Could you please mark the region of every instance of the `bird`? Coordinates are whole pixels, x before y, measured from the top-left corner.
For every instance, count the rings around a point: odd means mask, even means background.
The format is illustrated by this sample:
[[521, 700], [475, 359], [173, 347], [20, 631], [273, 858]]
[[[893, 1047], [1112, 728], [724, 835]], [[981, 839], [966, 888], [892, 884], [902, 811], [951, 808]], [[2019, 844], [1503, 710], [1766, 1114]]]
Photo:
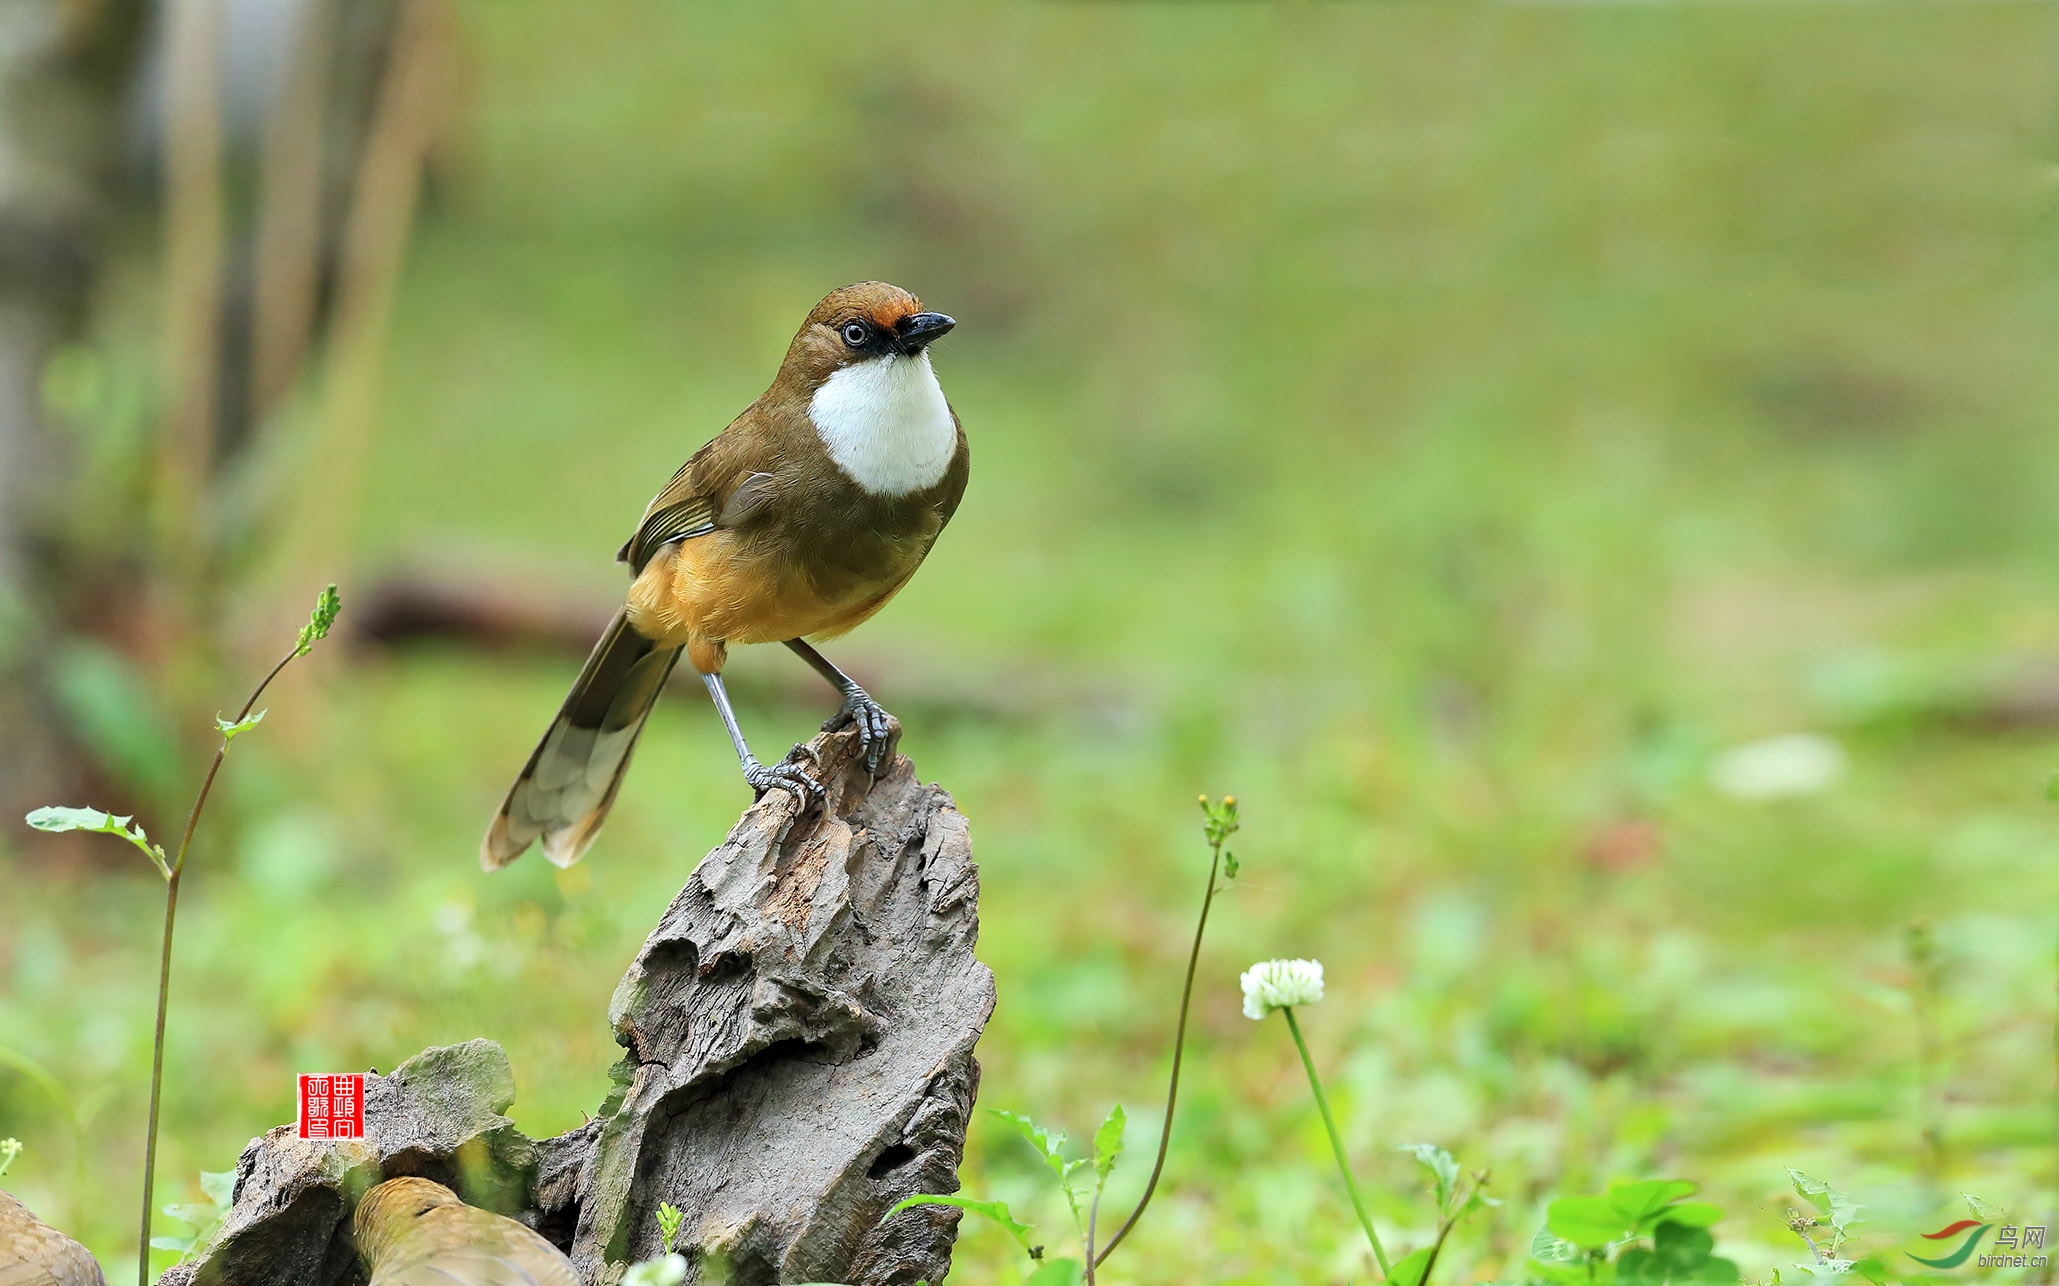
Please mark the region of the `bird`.
[[105, 1279], [97, 1262], [83, 1246], [37, 1219], [24, 1205], [5, 1191], [0, 1191], [0, 1286], [105, 1286]]
[[358, 1204], [352, 1223], [355, 1245], [372, 1286], [579, 1286], [579, 1279], [569, 1259], [541, 1235], [512, 1219], [466, 1204], [448, 1187], [423, 1177], [387, 1179], [368, 1190]]
[[957, 324], [896, 285], [868, 280], [831, 291], [806, 315], [768, 389], [686, 462], [648, 505], [634, 533], [616, 554], [632, 577], [625, 601], [600, 638], [551, 724], [508, 792], [481, 845], [481, 864], [491, 871], [513, 861], [537, 840], [549, 862], [568, 867], [588, 850], [608, 814], [649, 713], [682, 654], [699, 675], [732, 741], [743, 776], [757, 795], [783, 788], [802, 809], [825, 794], [804, 763], [804, 745], [769, 766], [751, 753], [721, 676], [730, 645], [782, 642], [838, 691], [842, 702], [823, 730], [854, 723], [869, 772], [878, 773], [892, 730], [888, 713], [812, 644], [844, 634], [876, 613], [910, 580], [959, 506], [970, 473], [967, 437], [934, 372], [929, 347]]

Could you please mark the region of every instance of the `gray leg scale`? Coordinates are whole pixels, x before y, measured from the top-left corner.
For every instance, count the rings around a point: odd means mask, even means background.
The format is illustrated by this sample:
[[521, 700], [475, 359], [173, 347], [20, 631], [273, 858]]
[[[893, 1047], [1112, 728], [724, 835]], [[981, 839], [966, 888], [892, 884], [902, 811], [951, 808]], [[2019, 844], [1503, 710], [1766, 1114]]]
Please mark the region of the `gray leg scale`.
[[791, 639], [785, 644], [842, 694], [843, 701], [838, 713], [822, 725], [824, 731], [832, 730], [847, 722], [854, 724], [859, 732], [869, 772], [876, 776], [886, 751], [890, 733], [889, 720], [891, 716], [856, 683], [813, 647], [802, 639]]
[[820, 800], [824, 795], [823, 788], [792, 758], [769, 767], [761, 763], [749, 749], [719, 674], [703, 674], [703, 681], [731, 739], [747, 783], [759, 794], [773, 788], [783, 788], [794, 794], [799, 805], [805, 809], [811, 795]]

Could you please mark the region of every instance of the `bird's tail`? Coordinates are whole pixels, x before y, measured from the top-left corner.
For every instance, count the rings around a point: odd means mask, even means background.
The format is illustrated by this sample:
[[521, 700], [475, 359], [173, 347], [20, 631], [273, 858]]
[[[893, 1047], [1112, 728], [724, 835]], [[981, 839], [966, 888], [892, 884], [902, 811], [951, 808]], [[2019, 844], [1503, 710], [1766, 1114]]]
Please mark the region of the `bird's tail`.
[[557, 715], [507, 795], [481, 846], [481, 864], [490, 871], [510, 863], [540, 837], [545, 857], [558, 866], [567, 867], [584, 855], [607, 816], [643, 726], [679, 655], [678, 647], [662, 647], [639, 634], [619, 612], [595, 647]]

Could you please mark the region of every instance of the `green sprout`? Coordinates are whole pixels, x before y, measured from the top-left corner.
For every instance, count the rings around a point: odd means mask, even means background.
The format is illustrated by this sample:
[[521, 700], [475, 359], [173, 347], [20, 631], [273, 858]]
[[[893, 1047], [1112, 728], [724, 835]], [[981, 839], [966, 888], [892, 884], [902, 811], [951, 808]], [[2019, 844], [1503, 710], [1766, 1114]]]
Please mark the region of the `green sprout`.
[[193, 802], [176, 852], [168, 858], [163, 847], [149, 840], [145, 830], [126, 816], [115, 816], [94, 808], [41, 807], [26, 815], [28, 825], [46, 832], [83, 831], [112, 834], [131, 844], [151, 860], [166, 886], [145, 1153], [138, 1263], [138, 1286], [150, 1286], [150, 1248], [173, 1249], [185, 1254], [208, 1233], [204, 1222], [187, 1216], [200, 1214], [200, 1206], [173, 1207], [167, 1212], [196, 1228], [191, 1238], [151, 1238], [157, 1136], [159, 1131], [173, 938], [182, 876], [195, 832], [233, 739], [261, 723], [265, 713], [254, 708], [268, 687], [291, 662], [308, 654], [314, 644], [327, 636], [342, 607], [335, 584], [322, 589], [307, 624], [301, 628], [293, 647], [261, 679], [233, 719], [216, 716], [215, 727], [222, 738]]

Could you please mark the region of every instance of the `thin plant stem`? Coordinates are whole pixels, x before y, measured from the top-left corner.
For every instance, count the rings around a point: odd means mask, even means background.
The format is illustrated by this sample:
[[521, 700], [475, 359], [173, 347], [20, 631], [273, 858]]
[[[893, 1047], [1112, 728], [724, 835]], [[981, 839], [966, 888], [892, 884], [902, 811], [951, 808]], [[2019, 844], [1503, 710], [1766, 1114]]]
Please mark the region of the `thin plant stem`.
[[1153, 1198], [1166, 1161], [1178, 1091], [1184, 1046], [1184, 1036], [1188, 1021], [1200, 950], [1217, 886], [1224, 837], [1211, 840], [1212, 858], [1206, 889], [1189, 955], [1182, 992], [1163, 1127], [1152, 1171], [1137, 1206], [1097, 1255], [1094, 1250], [1092, 1230], [1090, 1226], [1087, 1260], [1089, 1272], [1112, 1253], [1136, 1224]]
[[1099, 1207], [1102, 1193], [1098, 1183], [1091, 1202], [1085, 1240], [1085, 1286], [1096, 1286], [1096, 1276], [1097, 1262], [1094, 1249]]
[[1911, 922], [1905, 934], [1905, 953], [1912, 973], [1911, 994], [1917, 1041], [1918, 1120], [1920, 1133], [1920, 1174], [1927, 1188], [1935, 1194], [1941, 1183], [1946, 1158], [1942, 1114], [1942, 1056], [1940, 1034], [1941, 970], [1934, 932], [1927, 921]]
[[1485, 1172], [1474, 1175], [1473, 1187], [1470, 1193], [1456, 1194], [1449, 1210], [1456, 1213], [1446, 1213], [1440, 1219], [1436, 1235], [1417, 1281], [1422, 1286], [1427, 1286], [1437, 1265], [1444, 1245], [1462, 1217], [1467, 1201], [1485, 1184]]
[[1314, 1097], [1352, 1204], [1384, 1276], [1392, 1277], [1391, 1266], [1356, 1183], [1316, 1069], [1291, 1006], [1279, 1009], [1286, 1021], [1307, 1073]]
[[[190, 845], [229, 746], [228, 734], [224, 734], [193, 804], [177, 850], [166, 877], [166, 904], [162, 935], [143, 1179], [138, 1286], [149, 1286], [150, 1246], [156, 1153], [159, 1127], [172, 948], [182, 873]], [[233, 723], [245, 720], [270, 683], [302, 652], [298, 644], [270, 670], [246, 700]]]

